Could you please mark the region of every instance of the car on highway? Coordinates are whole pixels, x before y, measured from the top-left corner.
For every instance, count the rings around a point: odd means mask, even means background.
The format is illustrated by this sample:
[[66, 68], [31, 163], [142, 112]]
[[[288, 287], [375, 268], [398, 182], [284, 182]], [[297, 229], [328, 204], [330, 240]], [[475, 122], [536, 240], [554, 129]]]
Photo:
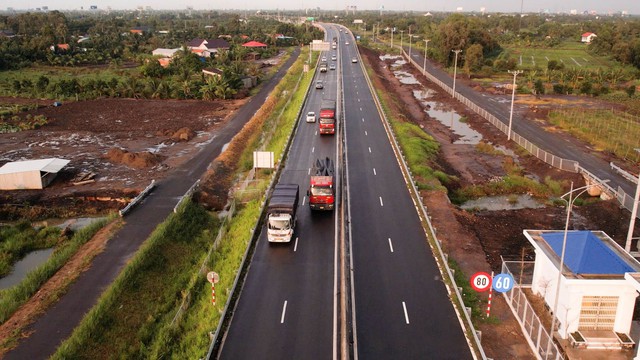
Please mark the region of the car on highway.
[[329, 66], [329, 70], [336, 70], [336, 65], [334, 64], [330, 64]]
[[306, 118], [306, 122], [310, 123], [312, 122], [316, 122], [316, 116], [315, 112], [311, 111], [307, 113]]
[[357, 57], [353, 57], [351, 60], [352, 63], [357, 63], [358, 61]]
[[332, 61], [336, 61], [337, 60], [337, 56], [336, 55], [332, 55], [331, 59]]
[[346, 40], [345, 45], [349, 45], [349, 42], [347, 41]]
[[321, 59], [322, 62], [326, 62], [327, 60], [327, 59], [324, 55]]
[[317, 81], [315, 87], [317, 89], [323, 89], [323, 82], [321, 81]]

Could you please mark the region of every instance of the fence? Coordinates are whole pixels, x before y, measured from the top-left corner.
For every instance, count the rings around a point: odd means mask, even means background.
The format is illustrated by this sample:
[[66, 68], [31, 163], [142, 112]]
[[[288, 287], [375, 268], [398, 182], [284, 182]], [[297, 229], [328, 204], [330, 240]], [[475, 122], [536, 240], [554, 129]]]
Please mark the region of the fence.
[[509, 268], [509, 264], [512, 264], [512, 268], [516, 265], [533, 265], [532, 261], [520, 262], [503, 261], [502, 268], [502, 273], [507, 273], [513, 276], [515, 284], [514, 288], [510, 291], [503, 293], [505, 299], [512, 312], [519, 323], [528, 342], [538, 359], [549, 360], [564, 360], [564, 357], [554, 342], [550, 339], [548, 331], [546, 330], [527, 299], [523, 289], [532, 287], [530, 283], [521, 283], [522, 276], [518, 274], [513, 274]]
[[[574, 172], [579, 172], [579, 164], [575, 161], [561, 158], [541, 149], [537, 146], [518, 134], [512, 130], [510, 138], [513, 140], [533, 155], [552, 166], [567, 171]], [[481, 116], [505, 134], [509, 133], [508, 125], [499, 120], [498, 118], [474, 103], [470, 100], [458, 92], [455, 92], [454, 97], [476, 113]], [[423, 71], [425, 76], [448, 93], [453, 93], [453, 89], [430, 73]], [[405, 53], [403, 48], [403, 54], [416, 69], [422, 70], [422, 67]]]

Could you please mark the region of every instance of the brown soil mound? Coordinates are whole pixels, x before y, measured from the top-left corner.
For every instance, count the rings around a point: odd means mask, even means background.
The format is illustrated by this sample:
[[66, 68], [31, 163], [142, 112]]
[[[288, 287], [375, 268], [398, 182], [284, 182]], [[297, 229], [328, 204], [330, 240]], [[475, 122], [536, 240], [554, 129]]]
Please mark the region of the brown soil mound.
[[148, 152], [132, 153], [118, 148], [114, 148], [107, 151], [106, 158], [110, 161], [116, 163], [124, 164], [130, 167], [141, 169], [151, 167], [158, 164], [162, 161], [162, 157], [158, 155]]
[[175, 132], [171, 135], [171, 139], [175, 141], [188, 141], [195, 137], [196, 133], [192, 130], [186, 127], [183, 127]]

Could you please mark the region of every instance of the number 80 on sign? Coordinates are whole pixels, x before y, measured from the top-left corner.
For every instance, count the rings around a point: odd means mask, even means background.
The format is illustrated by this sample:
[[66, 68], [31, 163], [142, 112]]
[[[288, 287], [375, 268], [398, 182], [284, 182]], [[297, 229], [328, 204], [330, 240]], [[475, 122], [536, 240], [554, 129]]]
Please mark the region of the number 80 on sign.
[[479, 292], [487, 291], [491, 288], [492, 282], [492, 278], [488, 273], [484, 272], [477, 272], [471, 277], [470, 282], [471, 287], [475, 290]]

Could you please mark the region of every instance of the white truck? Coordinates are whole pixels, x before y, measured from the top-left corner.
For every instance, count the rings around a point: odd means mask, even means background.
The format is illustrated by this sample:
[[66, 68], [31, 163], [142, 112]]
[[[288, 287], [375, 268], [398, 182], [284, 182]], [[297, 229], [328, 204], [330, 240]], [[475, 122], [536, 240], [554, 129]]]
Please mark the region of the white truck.
[[290, 242], [293, 235], [296, 222], [296, 217], [298, 202], [299, 186], [296, 184], [276, 184], [267, 208], [267, 233], [268, 241], [273, 243], [278, 242]]

